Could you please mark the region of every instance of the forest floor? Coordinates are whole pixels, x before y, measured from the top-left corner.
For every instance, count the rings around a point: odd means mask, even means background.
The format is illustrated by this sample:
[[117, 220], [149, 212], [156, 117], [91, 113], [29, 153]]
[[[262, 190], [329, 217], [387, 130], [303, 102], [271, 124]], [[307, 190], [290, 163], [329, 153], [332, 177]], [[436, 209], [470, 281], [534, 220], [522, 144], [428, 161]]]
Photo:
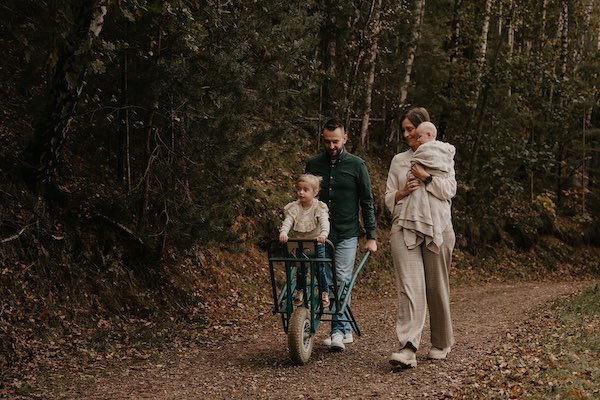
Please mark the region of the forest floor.
[[[556, 300], [565, 298], [599, 283], [588, 281], [492, 283], [452, 288], [451, 298], [456, 343], [446, 360], [436, 361], [427, 360], [426, 355], [430, 347], [428, 325], [424, 332], [422, 345], [417, 354], [418, 366], [414, 369], [394, 371], [388, 363], [389, 354], [399, 348], [395, 333], [396, 298], [394, 293], [388, 293], [382, 298], [360, 297], [353, 299], [353, 312], [363, 333], [341, 353], [332, 353], [320, 343], [327, 335], [327, 326], [321, 325], [318, 330], [311, 358], [305, 366], [292, 366], [287, 349], [287, 338], [283, 331], [280, 318], [267, 313], [256, 316], [256, 320], [229, 327], [217, 326], [207, 329], [195, 343], [174, 342], [158, 353], [138, 362], [102, 360], [85, 366], [76, 366], [78, 359], [71, 360], [71, 367], [64, 366], [39, 377], [30, 398], [79, 399], [302, 399], [429, 398], [433, 399], [486, 398], [519, 398], [527, 388], [516, 379], [511, 383], [493, 381], [488, 375], [502, 369], [501, 373], [516, 376], [533, 376], [530, 367], [540, 371], [540, 366], [517, 365], [497, 354], [512, 353], [518, 345], [520, 353], [528, 351], [520, 346], [540, 346], [523, 333], [551, 329], [554, 322], [542, 310]], [[600, 391], [591, 388], [589, 393], [575, 391], [572, 398], [600, 398]], [[586, 371], [590, 379], [596, 379], [598, 372]], [[559, 353], [553, 360], [560, 369], [561, 357]], [[479, 395], [469, 392], [466, 388], [476, 388]], [[532, 363], [541, 363], [537, 357]]]

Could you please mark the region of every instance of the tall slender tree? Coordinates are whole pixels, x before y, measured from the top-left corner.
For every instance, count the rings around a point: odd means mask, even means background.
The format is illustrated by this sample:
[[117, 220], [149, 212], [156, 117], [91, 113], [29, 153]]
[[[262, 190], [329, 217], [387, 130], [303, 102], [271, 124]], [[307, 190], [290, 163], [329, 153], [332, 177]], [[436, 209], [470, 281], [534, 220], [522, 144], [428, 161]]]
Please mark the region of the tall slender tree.
[[61, 149], [66, 138], [70, 131], [70, 126], [85, 83], [85, 78], [91, 63], [94, 43], [102, 30], [107, 9], [102, 0], [74, 2], [70, 4], [70, 9], [62, 14], [67, 17], [68, 32], [66, 32], [66, 39], [62, 41], [51, 82], [46, 106], [35, 123], [32, 140], [22, 156], [25, 166], [28, 183], [32, 189], [52, 192], [56, 193], [57, 185], [57, 171], [60, 163]]
[[369, 55], [368, 60], [369, 70], [367, 74], [364, 108], [361, 125], [359, 144], [358, 150], [367, 149], [369, 121], [372, 109], [372, 97], [375, 80], [376, 70], [376, 62], [378, 50], [379, 35], [381, 30], [380, 13], [382, 4], [382, 0], [373, 0], [372, 3], [373, 12], [372, 25], [370, 37], [371, 44], [369, 50]]
[[[419, 41], [421, 37], [421, 31], [425, 13], [425, 0], [415, 0], [414, 7], [414, 16], [413, 23], [411, 27], [411, 31], [409, 44], [405, 61], [404, 75], [398, 91], [396, 107], [399, 111], [404, 108], [408, 93], [409, 86], [411, 82], [412, 71], [415, 57]], [[388, 140], [390, 142], [396, 140], [397, 146], [399, 151], [400, 141], [399, 134], [400, 132], [399, 121], [395, 121], [391, 126], [390, 134]], [[397, 116], [400, 113], [396, 112]]]

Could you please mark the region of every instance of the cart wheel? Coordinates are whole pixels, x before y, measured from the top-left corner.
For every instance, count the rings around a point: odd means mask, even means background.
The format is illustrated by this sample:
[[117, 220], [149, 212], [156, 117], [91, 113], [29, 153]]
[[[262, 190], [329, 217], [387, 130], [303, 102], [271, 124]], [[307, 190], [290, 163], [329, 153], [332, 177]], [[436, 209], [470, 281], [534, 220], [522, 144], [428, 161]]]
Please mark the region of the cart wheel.
[[309, 359], [312, 351], [314, 340], [314, 336], [311, 331], [311, 326], [310, 313], [308, 309], [304, 307], [297, 307], [293, 312], [289, 322], [288, 333], [288, 344], [290, 356], [294, 364], [299, 365], [304, 365]]

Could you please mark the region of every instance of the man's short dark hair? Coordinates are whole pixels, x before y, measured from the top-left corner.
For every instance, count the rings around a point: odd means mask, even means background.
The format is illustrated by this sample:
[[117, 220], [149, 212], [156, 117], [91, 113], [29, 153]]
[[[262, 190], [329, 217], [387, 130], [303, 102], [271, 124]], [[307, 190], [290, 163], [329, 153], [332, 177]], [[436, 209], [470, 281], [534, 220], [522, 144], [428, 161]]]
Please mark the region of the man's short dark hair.
[[323, 124], [322, 129], [322, 133], [324, 130], [333, 131], [338, 128], [342, 128], [343, 132], [345, 129], [344, 123], [341, 119], [335, 118], [330, 118]]

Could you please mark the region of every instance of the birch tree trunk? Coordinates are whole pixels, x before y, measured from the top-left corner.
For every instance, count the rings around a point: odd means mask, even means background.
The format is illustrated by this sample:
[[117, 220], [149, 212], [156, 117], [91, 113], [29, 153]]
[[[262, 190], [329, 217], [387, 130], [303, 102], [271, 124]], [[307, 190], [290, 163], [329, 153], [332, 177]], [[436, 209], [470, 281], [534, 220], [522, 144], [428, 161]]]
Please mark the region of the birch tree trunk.
[[121, 87], [120, 91], [121, 97], [121, 102], [119, 114], [119, 130], [117, 156], [117, 177], [120, 182], [126, 186], [128, 191], [131, 190], [131, 178], [130, 153], [130, 129], [128, 81], [129, 81], [128, 70], [128, 48], [122, 49], [121, 66]]
[[[540, 38], [538, 44], [538, 62], [541, 61], [544, 48], [545, 48], [547, 39], [546, 35], [547, 15], [547, 6], [548, 0], [543, 0], [542, 4], [541, 23], [541, 27], [539, 35]], [[537, 82], [537, 91], [539, 96], [543, 96], [543, 74], [539, 74]]]
[[[569, 28], [569, 21], [568, 17], [569, 13], [569, 7], [568, 0], [561, 0], [561, 10], [559, 18], [559, 24], [560, 30], [558, 31], [560, 44], [560, 77], [560, 81], [564, 83], [567, 78], [568, 56], [568, 50], [569, 40], [568, 36]], [[569, 136], [570, 132], [568, 130], [565, 132], [560, 132], [558, 135], [556, 158], [557, 171], [556, 182], [556, 204], [559, 209], [562, 207], [563, 199], [562, 191], [563, 189], [563, 168], [564, 154], [566, 143], [565, 136]], [[564, 93], [559, 93], [559, 109], [562, 110], [565, 102]]]
[[[586, 195], [588, 188], [589, 175], [587, 167], [587, 140], [586, 136], [588, 127], [590, 123], [593, 111], [593, 106], [583, 105], [582, 131], [581, 148], [581, 171], [580, 175], [581, 201], [581, 215], [587, 215]], [[582, 28], [579, 33], [575, 59], [575, 64], [573, 67], [574, 73], [578, 72], [584, 60], [586, 53], [588, 53], [587, 49], [592, 47], [592, 42], [588, 43], [588, 37], [591, 38], [590, 32], [591, 28], [592, 13], [593, 7], [593, 0], [589, 0], [583, 5], [584, 12]], [[596, 85], [594, 84], [590, 92], [595, 99], [596, 97]]]
[[[449, 71], [447, 80], [444, 91], [444, 97], [447, 99], [452, 99], [455, 87], [456, 66], [459, 56], [459, 48], [461, 33], [461, 24], [462, 0], [455, 0], [453, 11], [452, 24], [452, 33], [448, 49], [449, 59]], [[440, 140], [448, 140], [446, 129], [447, 120], [455, 105], [453, 101], [451, 105], [449, 101], [444, 102], [444, 107], [440, 115], [438, 123], [438, 134]]]
[[482, 79], [484, 72], [486, 64], [486, 60], [488, 40], [491, 12], [491, 8], [492, 0], [486, 0], [485, 7], [484, 16], [480, 38], [479, 43], [479, 53], [477, 61], [477, 66], [476, 89], [475, 98], [477, 99], [481, 91]]
[[378, 47], [379, 35], [381, 28], [379, 19], [382, 0], [374, 0], [373, 3], [374, 9], [373, 13], [371, 45], [369, 52], [369, 72], [367, 78], [364, 110], [361, 125], [360, 137], [358, 150], [362, 150], [367, 148], [368, 129], [371, 110], [372, 110], [372, 94], [375, 80], [376, 62]]
[[[409, 44], [405, 67], [405, 73], [399, 92], [397, 107], [398, 111], [403, 109], [408, 94], [408, 90], [411, 80], [412, 69], [417, 48], [421, 35], [421, 28], [424, 18], [425, 4], [425, 0], [415, 0], [414, 17], [414, 24], [412, 25], [410, 45]], [[401, 121], [397, 121], [392, 126], [391, 132], [388, 141], [392, 142], [395, 138], [399, 148], [400, 141], [399, 134]]]
[[[467, 181], [471, 184], [474, 178], [475, 166], [478, 160], [479, 150], [481, 143], [484, 139], [483, 126], [488, 101], [490, 94], [490, 85], [489, 80], [484, 84], [482, 79], [486, 64], [486, 55], [484, 54], [479, 58], [481, 78], [477, 81], [477, 101], [475, 109], [473, 113], [474, 117], [472, 124], [475, 127], [473, 132], [472, 145], [469, 157], [469, 165], [467, 175]], [[489, 75], [493, 76], [497, 68], [498, 59], [500, 55], [505, 33], [504, 35], [498, 38], [495, 48], [491, 55], [490, 60]], [[489, 16], [484, 19], [482, 32], [486, 34], [481, 36], [481, 40], [486, 45], [481, 45], [480, 49], [487, 51], [487, 32], [489, 31]], [[491, 0], [487, 0], [486, 5], [486, 13], [491, 13], [491, 9], [487, 7]], [[470, 200], [469, 193], [467, 193], [467, 204]], [[513, 10], [512, 6], [508, 15], [512, 15]]]
[[[515, 16], [513, 12], [509, 17], [507, 28], [507, 48], [508, 46], [507, 53], [507, 63], [509, 67], [508, 70], [508, 74], [510, 74], [510, 67], [512, 63], [513, 56], [514, 50], [515, 28], [516, 21], [513, 20]], [[512, 89], [510, 84], [508, 90], [507, 96], [510, 97], [512, 96]]]
[[561, 27], [563, 28], [559, 31], [560, 37], [560, 66], [561, 64], [560, 75], [561, 81], [564, 81], [566, 78], [568, 66], [569, 44], [569, 4], [568, 0], [562, 0], [562, 4], [561, 17], [562, 22]]
[[415, 20], [416, 20], [411, 33], [411, 41], [409, 45], [404, 78], [401, 87], [400, 87], [398, 103], [401, 109], [404, 105], [408, 94], [408, 88], [411, 81], [412, 69], [416, 52], [421, 35], [421, 27], [423, 22], [424, 16], [425, 0], [417, 0], [415, 7]]
[[[547, 43], [546, 26], [547, 28], [547, 14], [548, 0], [543, 0], [542, 3], [540, 30], [538, 36], [540, 40], [537, 41], [538, 45], [536, 48], [537, 55], [535, 58], [539, 72], [543, 68], [543, 56]], [[536, 78], [535, 91], [540, 98], [544, 97], [544, 73], [539, 73]], [[533, 171], [529, 171], [529, 179], [530, 201], [533, 202], [534, 196], [534, 186], [535, 184]], [[530, 129], [530, 146], [531, 150], [535, 150], [536, 142], [538, 142], [542, 139], [535, 136], [535, 129]]]
[[320, 103], [319, 107], [321, 111], [321, 115], [329, 115], [332, 102], [330, 88], [330, 84], [336, 73], [335, 63], [336, 51], [336, 39], [334, 29], [331, 27], [332, 23], [333, 6], [332, 1], [326, 0], [324, 4], [326, 15], [323, 21], [323, 25], [321, 29], [321, 42], [320, 44], [321, 58], [325, 75], [322, 82], [321, 87]]
[[453, 15], [453, 24], [451, 45], [450, 52], [450, 60], [451, 66], [455, 65], [458, 59], [459, 51], [459, 42], [461, 35], [461, 31], [460, 16], [462, 9], [462, 0], [455, 0]]
[[344, 97], [345, 108], [343, 114], [346, 126], [350, 127], [353, 113], [353, 109], [355, 105], [352, 100], [358, 96], [356, 94], [359, 89], [359, 77], [364, 58], [367, 51], [365, 48], [369, 36], [367, 32], [371, 26], [370, 22], [375, 8], [375, 2], [372, 0], [370, 9], [366, 16], [363, 28], [358, 28], [361, 20], [361, 9], [355, 7], [354, 17], [349, 19], [348, 25], [353, 27], [357, 30], [358, 36], [358, 44], [353, 64], [352, 71], [349, 75], [346, 84], [346, 89]]
[[21, 157], [25, 165], [27, 185], [36, 192], [43, 191], [45, 195], [50, 195], [51, 191], [57, 193], [57, 171], [60, 160], [62, 145], [70, 130], [70, 126], [85, 83], [84, 79], [92, 58], [92, 46], [94, 41], [99, 35], [102, 29], [107, 9], [102, 1], [83, 1], [72, 3], [75, 19], [71, 29], [63, 43], [63, 48], [59, 50], [59, 54], [53, 77], [50, 83], [49, 98], [44, 110], [34, 126], [33, 138]]

